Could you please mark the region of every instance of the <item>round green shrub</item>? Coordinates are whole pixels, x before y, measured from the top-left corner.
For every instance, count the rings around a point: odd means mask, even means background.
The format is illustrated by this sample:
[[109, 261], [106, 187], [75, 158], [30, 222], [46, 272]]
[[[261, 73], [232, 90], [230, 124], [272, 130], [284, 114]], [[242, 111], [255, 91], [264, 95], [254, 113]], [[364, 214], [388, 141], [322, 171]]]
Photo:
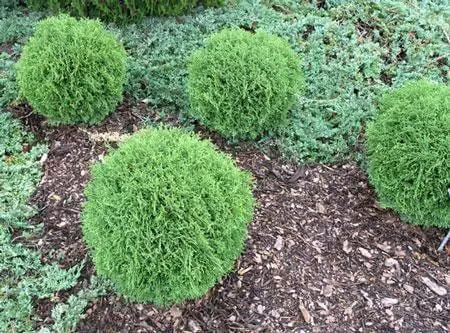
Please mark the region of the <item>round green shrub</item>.
[[225, 29], [211, 36], [206, 42], [205, 47], [198, 50], [191, 55], [188, 65], [189, 75], [188, 86], [192, 115], [198, 118], [202, 123], [223, 135], [235, 139], [254, 139], [266, 131], [276, 130], [286, 123], [287, 115], [294, 103], [296, 95], [302, 88], [302, 76], [299, 57], [291, 48], [287, 42], [276, 36], [260, 31], [254, 34], [238, 29]]
[[36, 112], [48, 117], [51, 122], [69, 124], [82, 122], [91, 124], [99, 122], [110, 113], [122, 98], [122, 91], [125, 78], [125, 67], [126, 55], [123, 47], [110, 32], [106, 31], [101, 25], [99, 21], [83, 19], [78, 21], [66, 15], [52, 17], [44, 20], [39, 23], [35, 34], [24, 48], [23, 53], [17, 65], [17, 79], [20, 90], [24, 96], [32, 105]]
[[87, 245], [92, 250], [94, 263], [99, 274], [109, 277], [116, 285], [118, 290], [134, 300], [166, 305], [201, 296], [230, 270], [242, 250], [247, 231], [247, 225], [251, 219], [254, 202], [251, 191], [251, 179], [249, 174], [238, 169], [230, 157], [216, 150], [209, 141], [201, 141], [195, 136], [178, 129], [165, 129], [161, 128], [141, 131], [122, 143], [119, 148], [93, 167], [91, 180], [86, 189], [87, 200], [82, 213], [82, 227]]
[[450, 200], [447, 192], [450, 184], [450, 87], [425, 81], [414, 81], [384, 96], [380, 105], [380, 112], [373, 122], [368, 125], [367, 132], [367, 149], [369, 166], [368, 170], [370, 180], [379, 196], [381, 203], [386, 207], [394, 209], [411, 222], [427, 226], [450, 227]]

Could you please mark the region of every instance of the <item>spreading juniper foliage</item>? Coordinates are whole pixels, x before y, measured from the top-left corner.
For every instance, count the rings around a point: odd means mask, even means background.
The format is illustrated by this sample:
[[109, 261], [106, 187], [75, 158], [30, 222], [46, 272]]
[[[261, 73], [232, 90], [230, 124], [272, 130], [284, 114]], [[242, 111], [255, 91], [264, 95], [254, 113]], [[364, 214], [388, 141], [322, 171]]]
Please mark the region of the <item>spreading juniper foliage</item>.
[[97, 123], [113, 110], [116, 105], [122, 98], [122, 87], [125, 76], [125, 62], [126, 56], [123, 47], [110, 32], [105, 31], [99, 21], [83, 19], [79, 21], [68, 16], [63, 15], [58, 17], [51, 17], [40, 22], [35, 34], [24, 48], [17, 66], [17, 78], [20, 90], [32, 105], [35, 111], [48, 117], [51, 122], [72, 124], [78, 122]]
[[207, 39], [206, 46], [193, 53], [188, 64], [189, 76], [188, 88], [190, 97], [191, 113], [206, 125], [227, 137], [234, 138], [249, 138], [254, 139], [265, 132], [272, 131], [286, 125], [286, 118], [295, 101], [296, 95], [301, 89], [301, 82], [300, 60], [287, 42], [276, 36], [260, 31], [253, 34], [241, 29], [225, 29]]
[[180, 19], [150, 19], [122, 30], [122, 35], [130, 56], [127, 89], [137, 98], [145, 98], [156, 107], [179, 111], [184, 115], [189, 113], [188, 97], [186, 93], [187, 79], [186, 63], [190, 54], [200, 47], [207, 36], [225, 27], [241, 27], [271, 32], [288, 40], [301, 57], [306, 88], [291, 112], [291, 124], [285, 134], [275, 139], [285, 156], [303, 162], [313, 161], [330, 162], [352, 158], [358, 152], [363, 141], [362, 130], [367, 122], [375, 114], [378, 97], [392, 86], [396, 87], [408, 80], [426, 76], [439, 82], [447, 82], [449, 44], [446, 35], [450, 29], [447, 19], [450, 9], [439, 1], [411, 1], [407, 3], [400, 1], [326, 1], [326, 8], [317, 8], [316, 3], [282, 0], [277, 1], [244, 1], [227, 9], [210, 9], [193, 16], [185, 16]]
[[6, 53], [0, 53], [0, 109], [2, 109], [7, 105], [11, 103], [14, 99], [18, 97], [18, 91], [17, 86], [15, 80], [15, 75], [13, 69], [14, 64], [14, 60]]
[[11, 243], [11, 235], [7, 228], [0, 224], [0, 330], [3, 332], [29, 332], [33, 331], [33, 323], [38, 319], [33, 312], [35, 299], [51, 298], [56, 292], [70, 288], [74, 286], [79, 276], [81, 267], [75, 266], [67, 270], [62, 269], [56, 264], [48, 265], [40, 263], [40, 253], [16, 243]]
[[28, 134], [24, 133], [19, 122], [12, 119], [9, 114], [0, 112], [0, 214], [0, 222], [5, 227], [26, 227], [26, 218], [32, 215], [33, 211], [28, 205], [27, 201], [35, 189], [36, 183], [40, 177], [41, 173], [38, 161], [40, 156], [45, 152], [46, 148], [42, 145], [33, 145], [31, 150], [27, 152], [23, 152], [23, 144], [32, 144], [32, 137]]
[[[305, 82], [305, 90], [291, 111], [291, 124], [283, 135], [278, 135], [275, 140], [284, 155], [300, 162], [331, 162], [353, 158], [359, 152], [363, 142], [362, 130], [375, 113], [379, 95], [409, 80], [424, 77], [439, 82], [448, 82], [449, 58], [450, 49], [448, 39], [450, 28], [448, 20], [450, 10], [445, 1], [435, 0], [426, 1], [410, 0], [406, 1], [384, 0], [377, 1], [347, 0], [309, 1], [281, 0], [242, 0], [223, 8], [198, 9], [194, 14], [175, 18], [171, 17], [147, 18], [140, 23], [112, 29], [120, 35], [129, 55], [125, 92], [138, 99], [146, 99], [151, 107], [166, 112], [177, 112], [183, 120], [189, 120], [189, 106], [187, 90], [187, 63], [190, 55], [203, 45], [209, 35], [224, 28], [241, 27], [250, 30], [263, 30], [279, 36], [288, 41], [301, 58]], [[19, 21], [22, 26], [34, 26], [35, 20], [26, 16]]]
[[247, 225], [252, 218], [253, 202], [249, 174], [238, 169], [230, 157], [216, 150], [210, 141], [202, 141], [196, 136], [178, 129], [159, 129], [142, 130], [127, 140], [115, 151], [105, 158], [104, 162], [96, 164], [92, 171], [92, 179], [86, 190], [87, 201], [84, 207], [82, 217], [85, 240], [92, 253], [97, 272], [110, 278], [120, 291], [134, 300], [152, 302], [161, 305], [175, 303], [201, 296], [231, 269], [236, 259], [242, 250], [247, 231]]
[[406, 217], [409, 221], [429, 226], [450, 227], [450, 200], [447, 192], [450, 185], [450, 88], [445, 85], [440, 85], [423, 81], [418, 81], [407, 84], [403, 87], [383, 97], [380, 106], [380, 112], [373, 122], [367, 127], [367, 149], [369, 160], [369, 177], [384, 206], [394, 209]]
[[23, 132], [23, 130], [19, 122], [12, 120], [10, 114], [5, 113], [1, 112], [0, 115], [0, 156], [4, 156], [7, 154], [21, 152], [23, 143], [25, 141], [29, 141], [29, 135]]
[[0, 0], [0, 9], [6, 10], [7, 9], [14, 9], [19, 6], [19, 4], [20, 0]]
[[18, 43], [24, 43], [29, 36], [33, 33], [34, 29], [34, 25], [38, 22], [39, 18], [41, 18], [41, 14], [33, 12], [25, 14], [24, 12], [16, 8], [12, 9], [3, 7], [0, 1], [0, 44], [5, 43], [12, 45], [17, 42]]
[[[0, 113], [0, 332], [32, 332], [34, 318], [33, 311], [35, 298], [50, 298], [55, 292], [72, 287], [76, 282], [80, 273], [81, 266], [75, 266], [67, 270], [62, 270], [57, 264], [41, 264], [39, 253], [20, 244], [12, 241], [12, 228], [18, 231], [22, 229], [32, 229], [27, 223], [27, 218], [33, 215], [34, 211], [27, 203], [41, 175], [39, 158], [46, 149], [43, 145], [34, 145], [30, 152], [23, 152], [23, 144], [32, 144], [32, 136], [24, 133], [18, 121], [11, 118], [10, 114]], [[22, 237], [26, 236], [25, 232]]]

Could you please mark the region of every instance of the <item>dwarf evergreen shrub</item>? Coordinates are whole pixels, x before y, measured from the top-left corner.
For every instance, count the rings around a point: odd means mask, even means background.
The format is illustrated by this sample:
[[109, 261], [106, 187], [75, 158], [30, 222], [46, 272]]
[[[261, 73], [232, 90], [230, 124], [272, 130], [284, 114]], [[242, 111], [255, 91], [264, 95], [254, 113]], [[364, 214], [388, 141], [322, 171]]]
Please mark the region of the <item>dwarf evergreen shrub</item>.
[[126, 55], [123, 47], [110, 32], [106, 31], [98, 21], [84, 19], [79, 21], [68, 16], [62, 15], [43, 20], [39, 23], [35, 34], [24, 48], [22, 56], [17, 65], [17, 81], [22, 93], [32, 105], [36, 112], [48, 117], [50, 121], [69, 124], [81, 122], [90, 123], [97, 123], [113, 110], [122, 97], [122, 88], [125, 78], [125, 65]]
[[87, 200], [82, 215], [84, 237], [93, 254], [93, 259], [98, 273], [109, 277], [116, 285], [119, 291], [138, 301], [150, 301], [162, 305], [200, 297], [232, 268], [234, 262], [242, 251], [248, 224], [252, 217], [253, 200], [251, 191], [249, 174], [238, 169], [230, 158], [214, 149], [213, 145], [181, 130], [160, 128], [141, 131], [122, 143], [118, 149], [105, 158], [104, 162], [96, 164], [92, 171], [92, 179], [86, 189]]
[[367, 130], [367, 147], [370, 180], [379, 196], [382, 204], [397, 211], [412, 222], [427, 226], [450, 227], [450, 201], [447, 192], [450, 185], [450, 87], [424, 81], [414, 81], [383, 97], [380, 107], [380, 112], [373, 123], [369, 124]]
[[167, 0], [163, 1], [157, 0], [122, 0], [124, 1], [113, 0], [27, 0], [27, 4], [32, 8], [40, 9], [43, 7], [47, 7], [53, 10], [70, 10], [74, 15], [81, 16], [85, 16], [95, 18], [100, 18], [105, 21], [115, 21], [120, 22], [125, 21], [136, 20], [149, 15], [179, 15], [194, 8], [200, 4], [202, 4], [208, 7], [213, 6], [220, 6], [224, 4], [224, 0]]
[[254, 34], [238, 29], [226, 29], [208, 38], [205, 47], [193, 53], [188, 64], [189, 76], [188, 86], [191, 105], [191, 113], [199, 118], [201, 122], [227, 137], [236, 138], [249, 138], [254, 139], [264, 132], [274, 130], [285, 124], [288, 113], [295, 101], [295, 96], [301, 89], [302, 76], [300, 68], [300, 60], [287, 42], [276, 36], [260, 31]]

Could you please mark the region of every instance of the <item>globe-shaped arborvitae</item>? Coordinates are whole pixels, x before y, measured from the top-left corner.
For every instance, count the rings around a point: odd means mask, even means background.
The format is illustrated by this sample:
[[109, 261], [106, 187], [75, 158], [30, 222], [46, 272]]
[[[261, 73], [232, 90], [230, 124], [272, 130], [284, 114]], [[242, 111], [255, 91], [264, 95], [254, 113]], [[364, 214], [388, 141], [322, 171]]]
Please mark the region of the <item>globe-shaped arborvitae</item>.
[[135, 134], [123, 143], [101, 163], [97, 163], [92, 170], [92, 179], [86, 189], [87, 200], [82, 214], [83, 230], [87, 245], [92, 250], [93, 258], [98, 273], [109, 277], [116, 285], [119, 291], [134, 300], [166, 305], [200, 297], [225, 274], [229, 272], [242, 250], [247, 231], [247, 226], [252, 217], [254, 201], [251, 190], [251, 176], [237, 168], [231, 158], [216, 150], [212, 144], [182, 130], [161, 128], [144, 130]]
[[380, 112], [373, 122], [368, 125], [367, 132], [367, 148], [369, 167], [369, 178], [379, 196], [381, 202], [384, 206], [394, 209], [411, 222], [427, 226], [450, 227], [450, 201], [448, 191], [450, 183], [450, 87], [425, 81], [409, 82], [403, 87], [384, 96], [380, 105]]
[[294, 103], [296, 95], [302, 88], [302, 75], [300, 67], [300, 59], [287, 42], [276, 36], [260, 31], [254, 34], [238, 29], [225, 29], [212, 36], [206, 41], [206, 45], [192, 54], [188, 65], [189, 73], [188, 86], [192, 115], [197, 118], [205, 125], [225, 136], [234, 139], [254, 139], [262, 134], [277, 130], [285, 124], [288, 114]]
[[24, 48], [23, 53], [17, 65], [17, 80], [22, 94], [32, 104], [34, 111], [45, 116], [52, 122], [68, 124], [79, 123], [97, 123], [110, 113], [121, 100], [124, 80], [126, 55], [123, 47], [110, 32], [106, 31], [101, 25], [99, 21], [86, 19], [78, 20], [65, 15], [51, 17], [40, 22], [35, 33]]

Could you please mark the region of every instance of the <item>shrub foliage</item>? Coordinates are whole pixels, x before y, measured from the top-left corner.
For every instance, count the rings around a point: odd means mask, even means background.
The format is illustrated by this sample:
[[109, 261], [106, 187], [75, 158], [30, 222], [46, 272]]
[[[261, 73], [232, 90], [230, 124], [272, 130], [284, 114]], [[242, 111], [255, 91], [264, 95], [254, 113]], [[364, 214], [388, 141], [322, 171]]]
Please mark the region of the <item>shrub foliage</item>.
[[98, 273], [108, 277], [117, 285], [117, 289], [137, 301], [150, 301], [163, 305], [199, 297], [205, 293], [217, 280], [231, 269], [235, 260], [242, 250], [248, 224], [252, 216], [253, 199], [250, 188], [250, 178], [248, 174], [239, 170], [230, 158], [215, 150], [212, 144], [180, 130], [161, 128], [141, 131], [127, 140], [101, 163], [96, 164], [92, 171], [92, 179], [86, 190], [87, 199], [82, 214], [84, 236], [88, 247], [92, 249], [93, 257]]
[[294, 50], [300, 54], [305, 84], [305, 88], [291, 114], [291, 127], [275, 141], [286, 157], [301, 162], [315, 162], [330, 163], [359, 157], [363, 141], [362, 130], [375, 113], [379, 96], [391, 86], [400, 86], [406, 81], [423, 77], [442, 82], [448, 82], [449, 63], [446, 59], [448, 43], [442, 31], [449, 31], [448, 17], [450, 13], [450, 7], [444, 5], [442, 1], [414, 1], [414, 7], [403, 1], [381, 0], [377, 2], [371, 1], [335, 0], [326, 2], [326, 8], [317, 8], [317, 1], [277, 0], [251, 0], [239, 2], [225, 10], [210, 9], [191, 16], [183, 16], [182, 24], [172, 19], [164, 20], [152, 18], [143, 21], [137, 26], [127, 26], [121, 30], [124, 42], [129, 52], [130, 73], [126, 86], [127, 92], [140, 99], [147, 99], [152, 106], [170, 111], [181, 111], [184, 116], [189, 113], [188, 95], [185, 88], [188, 80], [186, 64], [191, 53], [201, 46], [208, 35], [226, 27], [254, 27], [277, 35], [289, 41]]
[[124, 0], [122, 1], [112, 0], [32, 0], [27, 0], [27, 4], [33, 8], [39, 9], [43, 7], [47, 7], [53, 10], [70, 10], [74, 15], [98, 18], [107, 21], [115, 21], [119, 22], [139, 19], [145, 16], [152, 15], [178, 15], [192, 9], [201, 3], [207, 6], [219, 6], [224, 4], [224, 0], [206, 0], [202, 1], [196, 0], [167, 0], [163, 1], [157, 0]]
[[[380, 96], [391, 87], [399, 87], [406, 81], [426, 78], [438, 82], [448, 83], [450, 64], [447, 60], [448, 42], [443, 31], [450, 31], [449, 22], [450, 8], [443, 0], [421, 1], [382, 0], [378, 1], [327, 0], [323, 8], [318, 8], [317, 1], [277, 0], [236, 1], [225, 10], [212, 8], [181, 17], [177, 20], [171, 18], [149, 17], [136, 25], [132, 24], [115, 29], [127, 49], [128, 73], [125, 87], [126, 93], [137, 99], [146, 99], [151, 107], [166, 112], [179, 112], [184, 120], [189, 119], [189, 99], [186, 87], [188, 80], [187, 62], [191, 53], [203, 45], [208, 35], [227, 27], [254, 27], [280, 36], [288, 41], [295, 51], [301, 55], [305, 85], [305, 89], [291, 112], [291, 125], [284, 134], [276, 138], [277, 145], [286, 157], [299, 162], [314, 162], [329, 163], [361, 157], [361, 149], [364, 137], [361, 131], [377, 111], [376, 107]], [[14, 44], [15, 55], [9, 60], [15, 60], [22, 44], [34, 29], [38, 14], [6, 10], [0, 10], [0, 37]], [[14, 76], [7, 74], [0, 57], [0, 104], [2, 104], [2, 79], [7, 79], [11, 88], [15, 88]]]
[[384, 96], [380, 106], [380, 113], [367, 129], [367, 149], [369, 160], [369, 173], [370, 179], [383, 204], [387, 207], [392, 208], [413, 222], [429, 226], [450, 227], [450, 202], [447, 191], [450, 186], [450, 88], [445, 85], [441, 85], [424, 81], [414, 81], [391, 93]]
[[[45, 264], [41, 262], [41, 254], [33, 249], [20, 243], [21, 239], [27, 238], [36, 232], [37, 226], [28, 224], [27, 219], [35, 214], [35, 209], [29, 205], [30, 196], [34, 193], [42, 173], [39, 159], [46, 150], [43, 145], [35, 144], [34, 139], [31, 134], [26, 133], [18, 120], [12, 118], [10, 114], [0, 111], [0, 332], [32, 332], [34, 322], [43, 321], [34, 310], [36, 300], [50, 298], [60, 291], [68, 289], [75, 285], [80, 274], [81, 266], [77, 265], [67, 269], [60, 268], [58, 264]], [[33, 146], [30, 151], [23, 151], [24, 144]]]
[[189, 90], [192, 114], [199, 118], [201, 122], [225, 136], [233, 138], [255, 138], [264, 132], [276, 129], [285, 123], [289, 111], [295, 101], [295, 96], [301, 87], [301, 81], [300, 60], [287, 42], [273, 35], [260, 31], [254, 34], [238, 29], [225, 29], [209, 38], [204, 48], [199, 50], [192, 55], [188, 66], [189, 74]]
[[92, 123], [97, 123], [113, 110], [122, 97], [122, 88], [125, 78], [125, 65], [126, 55], [123, 47], [112, 34], [104, 30], [98, 21], [84, 19], [79, 21], [68, 16], [63, 15], [58, 17], [51, 17], [40, 22], [35, 34], [24, 48], [22, 56], [17, 65], [17, 80], [22, 93], [34, 107], [35, 111], [48, 117], [50, 121], [70, 124], [79, 122]]

